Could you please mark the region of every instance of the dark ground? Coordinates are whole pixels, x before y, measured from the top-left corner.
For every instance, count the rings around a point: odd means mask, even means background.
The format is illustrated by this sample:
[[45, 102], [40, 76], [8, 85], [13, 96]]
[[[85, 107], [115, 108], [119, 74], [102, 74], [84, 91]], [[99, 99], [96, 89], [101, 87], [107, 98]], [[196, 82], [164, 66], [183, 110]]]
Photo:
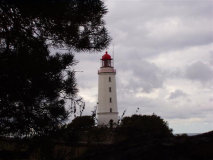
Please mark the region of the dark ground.
[[[168, 138], [163, 138], [159, 135], [152, 135], [148, 134], [139, 136], [118, 142], [110, 145], [106, 143], [78, 143], [78, 146], [68, 143], [62, 143], [50, 141], [46, 141], [45, 143], [41, 141], [25, 140], [7, 139], [3, 138], [0, 142], [0, 160], [29, 159], [34, 159], [38, 160], [43, 156], [43, 159], [60, 160], [58, 159], [65, 160], [74, 159], [81, 160], [213, 160], [213, 131], [207, 133], [199, 135], [193, 136], [175, 136]], [[39, 148], [47, 154], [45, 159], [44, 155], [40, 155], [40, 154]], [[51, 154], [54, 150], [56, 154]], [[34, 145], [37, 143], [39, 144], [38, 146]], [[40, 158], [35, 154], [39, 154]]]
[[156, 135], [145, 135], [123, 141], [109, 146], [92, 149], [82, 156], [80, 160], [213, 160], [213, 131], [195, 136], [183, 136], [167, 138], [160, 138]]

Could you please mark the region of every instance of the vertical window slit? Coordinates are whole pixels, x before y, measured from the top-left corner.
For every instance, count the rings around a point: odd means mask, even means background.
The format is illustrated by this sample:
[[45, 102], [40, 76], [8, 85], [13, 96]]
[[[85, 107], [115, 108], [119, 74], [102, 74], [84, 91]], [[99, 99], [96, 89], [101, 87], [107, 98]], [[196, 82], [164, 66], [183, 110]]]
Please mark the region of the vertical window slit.
[[111, 82], [111, 77], [109, 77], [109, 82]]

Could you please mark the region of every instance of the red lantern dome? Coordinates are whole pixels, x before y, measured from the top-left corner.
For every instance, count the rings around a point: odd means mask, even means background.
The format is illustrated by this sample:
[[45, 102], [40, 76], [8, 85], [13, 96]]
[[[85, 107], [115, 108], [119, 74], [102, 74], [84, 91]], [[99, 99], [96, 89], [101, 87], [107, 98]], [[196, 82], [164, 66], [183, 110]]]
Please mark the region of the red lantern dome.
[[112, 59], [110, 55], [109, 55], [107, 51], [106, 52], [102, 57], [101, 62], [101, 67], [113, 67], [111, 63]]
[[101, 60], [112, 60], [111, 56], [109, 55], [107, 51], [105, 51], [107, 52], [103, 55]]

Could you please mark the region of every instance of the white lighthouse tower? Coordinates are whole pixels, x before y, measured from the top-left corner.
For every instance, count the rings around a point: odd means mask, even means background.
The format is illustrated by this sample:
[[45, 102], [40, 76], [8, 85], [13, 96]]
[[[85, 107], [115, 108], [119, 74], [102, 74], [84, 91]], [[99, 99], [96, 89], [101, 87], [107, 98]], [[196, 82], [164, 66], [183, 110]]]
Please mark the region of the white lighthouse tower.
[[117, 123], [118, 121], [118, 113], [117, 102], [116, 83], [116, 78], [115, 80], [116, 70], [113, 68], [112, 61], [113, 60], [110, 55], [106, 52], [102, 57], [101, 62], [101, 66], [98, 72], [99, 77], [98, 86], [98, 109], [97, 113], [98, 117], [98, 125], [105, 125], [109, 124], [109, 120], [113, 120], [113, 123]]

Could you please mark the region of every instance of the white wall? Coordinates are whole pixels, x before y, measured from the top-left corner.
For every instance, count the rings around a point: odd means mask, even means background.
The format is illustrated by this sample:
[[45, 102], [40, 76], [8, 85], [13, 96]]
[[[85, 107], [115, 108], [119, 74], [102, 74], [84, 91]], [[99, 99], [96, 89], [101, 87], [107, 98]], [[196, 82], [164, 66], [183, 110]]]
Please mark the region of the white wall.
[[[113, 69], [111, 71], [113, 72], [104, 72], [101, 68], [99, 71], [98, 91], [98, 113], [97, 111], [98, 117], [98, 125], [108, 124], [108, 123], [111, 119], [115, 122], [117, 123], [118, 119], [118, 113], [117, 102], [116, 83], [115, 74], [116, 74]], [[109, 82], [109, 77], [111, 77], [111, 82]], [[111, 88], [111, 93], [109, 90], [110, 86]], [[112, 110], [112, 112], [110, 112], [110, 107]], [[110, 103], [110, 97], [112, 101]], [[104, 68], [105, 70], [107, 69], [105, 68]]]
[[114, 123], [118, 123], [118, 113], [114, 112], [116, 113], [98, 113], [98, 125], [105, 125], [110, 123], [108, 122], [112, 119]]

